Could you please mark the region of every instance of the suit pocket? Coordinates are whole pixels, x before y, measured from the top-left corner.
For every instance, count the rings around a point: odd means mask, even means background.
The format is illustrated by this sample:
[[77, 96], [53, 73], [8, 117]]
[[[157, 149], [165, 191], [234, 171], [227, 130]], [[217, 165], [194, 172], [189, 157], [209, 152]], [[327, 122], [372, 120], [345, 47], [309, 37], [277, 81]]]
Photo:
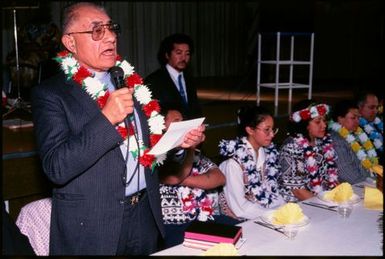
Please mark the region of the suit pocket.
[[56, 192], [58, 193], [53, 193], [53, 198], [62, 201], [72, 201], [85, 200], [85, 199], [84, 195], [80, 194], [66, 193], [60, 193]]
[[53, 193], [53, 202], [56, 209], [51, 213], [55, 213], [52, 216], [56, 218], [56, 229], [59, 233], [61, 246], [66, 248], [74, 254], [81, 254], [81, 249], [85, 239], [85, 235], [88, 224], [90, 211], [87, 205], [87, 201], [84, 196], [84, 195], [68, 193]]

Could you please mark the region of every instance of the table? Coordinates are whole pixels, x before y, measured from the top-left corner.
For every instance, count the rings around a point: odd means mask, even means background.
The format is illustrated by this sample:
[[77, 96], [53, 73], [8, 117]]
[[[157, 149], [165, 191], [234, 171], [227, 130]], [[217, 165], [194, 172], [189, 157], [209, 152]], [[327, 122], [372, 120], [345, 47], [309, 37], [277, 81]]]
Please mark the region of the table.
[[[302, 227], [294, 240], [290, 240], [285, 236], [280, 233], [258, 225], [251, 220], [238, 224], [243, 227], [243, 237], [247, 239], [243, 246], [239, 249], [239, 255], [282, 255], [286, 256], [295, 255], [306, 255], [310, 256], [319, 255], [323, 256], [334, 255], [346, 256], [350, 255], [361, 256], [382, 256], [383, 252], [382, 248], [383, 238], [380, 232], [379, 224], [378, 220], [382, 211], [368, 210], [363, 205], [363, 200], [361, 200], [353, 206], [353, 210], [349, 218], [345, 219], [341, 218], [336, 212], [318, 208], [299, 203], [304, 212], [310, 219], [310, 224]], [[177, 246], [157, 252], [153, 256], [176, 255], [200, 255], [204, 252], [198, 249], [188, 248], [178, 244]], [[357, 186], [352, 186], [355, 193], [362, 197], [364, 189]], [[314, 197], [306, 201], [320, 202], [318, 198]]]
[[[43, 173], [41, 165], [41, 161], [36, 151], [36, 146], [33, 126], [24, 128], [24, 127], [13, 129], [2, 127], [2, 160], [2, 170], [3, 168], [2, 181], [3, 199], [7, 202], [9, 213], [12, 219], [16, 220], [18, 214], [21, 208], [26, 204], [32, 201], [40, 199], [50, 195], [51, 189], [51, 183]], [[20, 118], [29, 121], [32, 119], [30, 114]], [[15, 112], [14, 116], [18, 116], [19, 114]], [[20, 117], [12, 117], [9, 119], [14, 119]]]

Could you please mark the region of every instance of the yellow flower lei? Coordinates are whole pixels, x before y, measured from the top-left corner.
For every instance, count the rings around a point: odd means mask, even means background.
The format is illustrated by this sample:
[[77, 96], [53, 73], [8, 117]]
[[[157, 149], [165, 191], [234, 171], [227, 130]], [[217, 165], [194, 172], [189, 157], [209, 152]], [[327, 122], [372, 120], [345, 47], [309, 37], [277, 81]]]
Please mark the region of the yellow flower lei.
[[361, 162], [362, 166], [366, 169], [370, 169], [374, 166], [378, 164], [378, 158], [372, 142], [367, 135], [362, 129], [361, 127], [357, 127], [354, 133], [349, 132], [347, 129], [338, 123], [331, 121], [329, 124], [329, 128], [339, 133], [339, 135], [345, 139], [350, 145], [353, 151], [354, 151]]

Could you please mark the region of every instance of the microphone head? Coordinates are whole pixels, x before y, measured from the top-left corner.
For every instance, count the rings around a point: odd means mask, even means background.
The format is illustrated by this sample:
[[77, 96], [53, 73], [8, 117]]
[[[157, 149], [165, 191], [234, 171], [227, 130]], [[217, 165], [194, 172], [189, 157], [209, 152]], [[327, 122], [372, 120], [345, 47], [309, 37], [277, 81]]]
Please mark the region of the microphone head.
[[122, 68], [117, 66], [111, 67], [109, 71], [111, 75], [111, 80], [114, 85], [117, 89], [124, 87], [124, 79], [123, 81], [124, 76], [124, 72]]

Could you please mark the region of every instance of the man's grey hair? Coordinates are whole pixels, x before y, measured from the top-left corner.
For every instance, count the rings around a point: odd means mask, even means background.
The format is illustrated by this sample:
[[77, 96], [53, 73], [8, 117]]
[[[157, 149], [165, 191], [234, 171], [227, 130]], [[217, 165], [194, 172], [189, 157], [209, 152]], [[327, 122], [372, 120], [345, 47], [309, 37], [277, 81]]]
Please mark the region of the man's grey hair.
[[95, 8], [96, 9], [101, 11], [105, 13], [107, 13], [104, 7], [93, 2], [79, 2], [71, 4], [65, 8], [64, 9], [62, 13], [62, 19], [61, 17], [62, 25], [62, 33], [64, 34], [68, 33], [68, 29], [78, 18], [78, 9], [85, 7]]

